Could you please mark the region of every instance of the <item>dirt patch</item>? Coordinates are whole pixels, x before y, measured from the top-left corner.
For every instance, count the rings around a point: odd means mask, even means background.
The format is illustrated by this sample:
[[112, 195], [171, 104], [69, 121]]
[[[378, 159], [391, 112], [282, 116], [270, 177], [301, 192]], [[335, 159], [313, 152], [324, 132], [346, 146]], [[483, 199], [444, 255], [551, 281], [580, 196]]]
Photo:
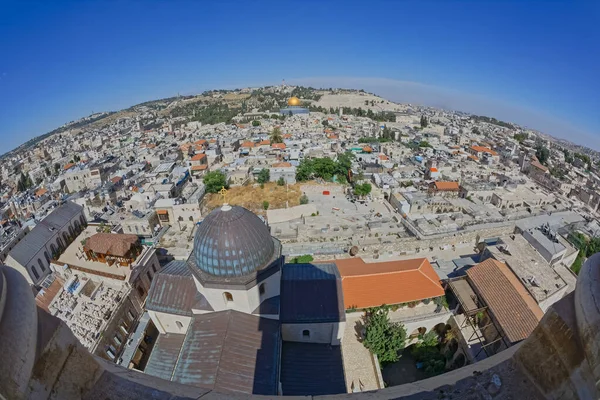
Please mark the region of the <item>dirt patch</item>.
[[[225, 200], [228, 204], [242, 206], [258, 214], [264, 214], [263, 201], [269, 201], [269, 209], [285, 208], [287, 203], [288, 207], [297, 206], [301, 195], [300, 184], [279, 186], [275, 182], [264, 184], [264, 188], [261, 189], [260, 185], [254, 185], [235, 187], [230, 188], [227, 193]], [[222, 196], [218, 194], [208, 194], [207, 199], [204, 205], [205, 210], [209, 211], [223, 204]]]

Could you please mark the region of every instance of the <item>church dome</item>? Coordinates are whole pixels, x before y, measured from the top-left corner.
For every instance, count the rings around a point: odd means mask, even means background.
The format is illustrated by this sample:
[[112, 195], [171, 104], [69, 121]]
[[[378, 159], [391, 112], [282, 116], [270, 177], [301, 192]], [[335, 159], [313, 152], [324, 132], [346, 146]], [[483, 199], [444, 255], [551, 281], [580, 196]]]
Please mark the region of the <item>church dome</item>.
[[295, 97], [291, 97], [288, 101], [288, 106], [300, 106], [300, 101], [297, 97], [293, 96]]
[[235, 277], [244, 276], [267, 267], [275, 254], [275, 244], [265, 223], [257, 215], [242, 207], [225, 205], [212, 211], [199, 226], [194, 239], [194, 252], [196, 267], [209, 275], [224, 277]]

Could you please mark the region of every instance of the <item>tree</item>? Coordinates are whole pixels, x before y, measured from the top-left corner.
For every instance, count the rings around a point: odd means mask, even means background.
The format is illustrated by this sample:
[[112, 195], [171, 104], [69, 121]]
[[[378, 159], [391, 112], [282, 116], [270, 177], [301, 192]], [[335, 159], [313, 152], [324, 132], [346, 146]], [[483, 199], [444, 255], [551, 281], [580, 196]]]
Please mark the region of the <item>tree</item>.
[[372, 187], [371, 184], [367, 183], [362, 183], [364, 184], [359, 184], [355, 185], [354, 190], [354, 194], [360, 197], [368, 195], [371, 191]]
[[324, 127], [328, 127], [329, 125], [329, 124], [328, 120], [324, 120], [323, 119], [322, 124]]
[[388, 317], [389, 307], [384, 305], [383, 306], [374, 308], [369, 308], [363, 318], [364, 322], [365, 330], [363, 345], [378, 357], [380, 363], [396, 362], [399, 358], [399, 352], [404, 349], [406, 338], [406, 330], [402, 324], [391, 322]]
[[299, 203], [302, 204], [307, 204], [309, 203], [309, 199], [307, 195], [305, 194], [304, 194], [300, 196]]
[[257, 177], [257, 182], [261, 184], [263, 184], [270, 181], [270, 170], [266, 168], [262, 168], [264, 169], [261, 169]]
[[428, 121], [426, 116], [422, 115], [420, 121], [421, 128], [426, 128], [428, 125]]
[[54, 166], [55, 173], [58, 173], [60, 169], [60, 165], [59, 163], [55, 163]]
[[261, 122], [257, 120], [253, 120], [255, 121], [252, 121], [252, 126], [257, 127], [261, 125]]
[[414, 345], [411, 352], [412, 355], [415, 360], [423, 364], [423, 369], [427, 376], [432, 376], [437, 375], [445, 371], [445, 356], [440, 352], [439, 345], [439, 336], [435, 331], [431, 331], [419, 337], [419, 342]]
[[270, 137], [271, 144], [280, 143], [284, 142], [281, 134], [281, 130], [280, 127], [274, 127], [272, 131]]
[[550, 154], [549, 149], [543, 146], [539, 146], [536, 150], [536, 156], [541, 164], [545, 165], [547, 162]]
[[47, 167], [46, 166], [45, 171], [46, 176], [51, 176], [52, 174], [49, 168]]
[[314, 259], [312, 255], [301, 255], [303, 256], [299, 256], [292, 258], [289, 262], [289, 263], [294, 264], [304, 264], [312, 262]]
[[284, 186], [285, 184], [285, 179], [282, 177], [280, 177], [277, 181], [277, 185], [280, 186]]
[[262, 206], [263, 204], [263, 208], [264, 210], [268, 210], [269, 206], [270, 205], [268, 201], [264, 200]]
[[80, 156], [76, 154], [73, 158], [74, 162], [79, 162], [80, 160]]
[[206, 191], [210, 193], [216, 193], [224, 187], [227, 188], [228, 186], [226, 177], [224, 173], [220, 171], [213, 171], [208, 173], [204, 176], [203, 181], [206, 187]]

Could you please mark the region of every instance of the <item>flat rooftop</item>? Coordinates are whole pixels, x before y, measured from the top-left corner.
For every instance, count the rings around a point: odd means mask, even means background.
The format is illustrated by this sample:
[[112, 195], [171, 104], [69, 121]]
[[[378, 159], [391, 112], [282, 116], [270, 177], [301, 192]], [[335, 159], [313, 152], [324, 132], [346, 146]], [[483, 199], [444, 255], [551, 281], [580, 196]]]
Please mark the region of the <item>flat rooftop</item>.
[[140, 260], [145, 257], [148, 249], [146, 248], [140, 253], [134, 262], [131, 267], [124, 266], [124, 267], [114, 264], [110, 267], [108, 264], [87, 259], [81, 243], [84, 239], [88, 238], [97, 233], [96, 226], [89, 225], [82, 232], [68, 247], [60, 256], [55, 263], [60, 266], [67, 264], [73, 269], [88, 273], [107, 277], [119, 280], [127, 281], [132, 273], [133, 266], [137, 265]]
[[[520, 280], [538, 303], [542, 302], [567, 285], [565, 281], [529, 243], [522, 235], [511, 235], [501, 237], [502, 244], [486, 247], [495, 259], [505, 262]], [[530, 282], [531, 277], [535, 279], [535, 285]], [[501, 248], [506, 248], [508, 245], [508, 251], [502, 251]]]

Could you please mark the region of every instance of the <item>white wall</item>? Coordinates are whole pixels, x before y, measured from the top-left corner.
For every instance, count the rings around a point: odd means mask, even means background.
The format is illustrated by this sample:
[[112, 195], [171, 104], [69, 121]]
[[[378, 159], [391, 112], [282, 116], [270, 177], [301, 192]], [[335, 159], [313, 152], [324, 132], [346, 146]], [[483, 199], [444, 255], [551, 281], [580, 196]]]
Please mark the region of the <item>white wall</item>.
[[[194, 277], [197, 289], [201, 294], [205, 296], [207, 300], [215, 312], [230, 309], [250, 314], [258, 307], [261, 302], [265, 300], [280, 294], [280, 278], [282, 272], [278, 271], [263, 281], [265, 290], [264, 294], [260, 297], [259, 290], [259, 284], [247, 290], [216, 289], [203, 287], [199, 281]], [[233, 297], [233, 301], [226, 302], [224, 292], [229, 292]]]
[[[285, 341], [311, 343], [318, 343], [336, 345], [340, 345], [345, 327], [345, 322], [335, 322], [331, 323], [318, 323], [296, 324], [282, 324], [281, 328], [282, 332], [282, 339]], [[302, 332], [307, 329], [311, 335], [309, 337], [305, 337]]]
[[[153, 322], [161, 334], [168, 333], [172, 333], [185, 334], [188, 330], [191, 319], [191, 317], [165, 313], [153, 311], [149, 311], [149, 314]], [[182, 324], [182, 328], [179, 328], [177, 324], [177, 320]]]

